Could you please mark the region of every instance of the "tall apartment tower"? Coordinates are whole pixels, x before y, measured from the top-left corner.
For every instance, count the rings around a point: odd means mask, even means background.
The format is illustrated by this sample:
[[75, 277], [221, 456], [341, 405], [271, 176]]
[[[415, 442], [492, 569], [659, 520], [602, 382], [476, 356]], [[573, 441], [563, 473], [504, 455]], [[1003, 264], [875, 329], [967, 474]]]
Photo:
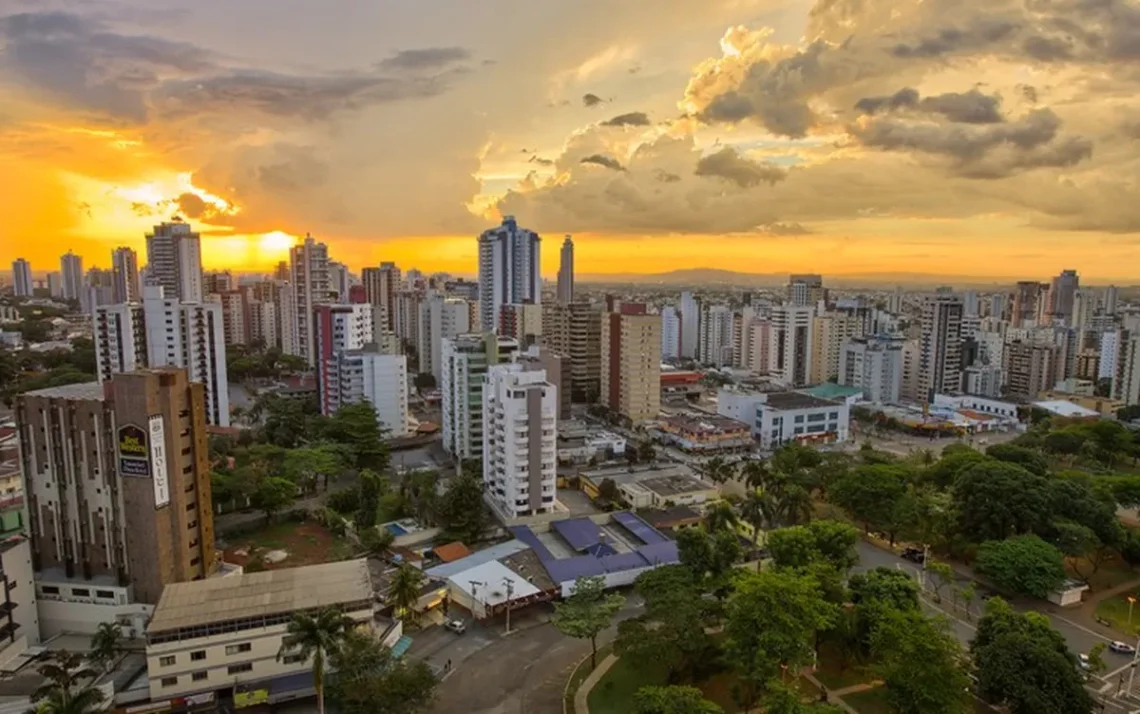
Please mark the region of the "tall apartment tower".
[[963, 304], [962, 299], [943, 287], [935, 294], [924, 298], [922, 309], [920, 350], [918, 370], [918, 401], [930, 402], [935, 394], [958, 394], [962, 387], [962, 369], [961, 365]]
[[898, 404], [902, 395], [903, 371], [903, 340], [889, 337], [856, 337], [843, 344], [838, 377], [838, 384], [864, 389], [864, 399], [875, 404]]
[[1054, 323], [1062, 323], [1070, 326], [1074, 310], [1074, 304], [1076, 293], [1079, 288], [1079, 277], [1076, 270], [1064, 270], [1052, 280], [1049, 292], [1050, 300], [1050, 315]]
[[444, 449], [455, 458], [482, 460], [484, 427], [483, 422], [484, 378], [490, 366], [507, 362], [520, 350], [517, 340], [500, 337], [490, 333], [461, 335], [443, 340], [440, 388], [442, 396], [442, 441]]
[[1014, 340], [1005, 345], [1004, 354], [1004, 369], [1007, 389], [1005, 394], [1010, 398], [1028, 402], [1039, 398], [1040, 393], [1053, 387], [1058, 366], [1060, 350], [1056, 344], [1046, 340], [1034, 339]]
[[416, 350], [419, 361], [418, 369], [420, 373], [431, 373], [438, 383], [442, 374], [442, 340], [471, 332], [469, 303], [461, 298], [449, 298], [433, 291], [418, 304], [420, 313], [417, 327]]
[[379, 267], [368, 267], [363, 269], [361, 276], [365, 291], [367, 302], [375, 307], [382, 307], [384, 319], [380, 323], [386, 332], [395, 332], [395, 322], [396, 296], [400, 288], [400, 269], [392, 262], [382, 262]]
[[574, 244], [571, 236], [567, 235], [562, 245], [560, 255], [560, 263], [557, 284], [557, 301], [567, 304], [572, 303], [574, 299]]
[[295, 322], [296, 354], [306, 359], [311, 366], [316, 366], [318, 359], [316, 340], [316, 330], [313, 317], [315, 308], [318, 304], [331, 302], [328, 252], [326, 244], [316, 242], [309, 234], [305, 239], [290, 250], [291, 284], [294, 296], [292, 318]]
[[326, 372], [326, 381], [321, 385], [322, 407], [329, 413], [335, 412], [339, 407], [368, 401], [376, 412], [378, 422], [390, 437], [404, 437], [409, 433], [407, 359], [404, 355], [382, 354], [377, 344], [369, 344], [360, 349], [343, 351], [336, 354]]
[[1046, 297], [1047, 287], [1036, 281], [1019, 281], [1016, 286], [1012, 304], [1011, 327], [1027, 327], [1036, 322], [1040, 311], [1041, 301]]
[[154, 226], [152, 233], [146, 233], [148, 284], [163, 286], [167, 297], [186, 302], [201, 302], [204, 298], [200, 236], [191, 230], [191, 226], [176, 216], [172, 221]]
[[[485, 380], [483, 400], [483, 478], [485, 491], [493, 507], [506, 519], [554, 512], [557, 459], [557, 389], [547, 379], [544, 370], [527, 370], [522, 364], [512, 363], [489, 367]], [[524, 438], [517, 437], [518, 433], [526, 433]]]
[[734, 326], [733, 311], [726, 305], [707, 305], [702, 309], [700, 322], [698, 358], [702, 363], [718, 367], [731, 366], [733, 359], [734, 337]]
[[807, 305], [800, 306], [792, 304], [774, 306], [771, 316], [768, 373], [791, 387], [802, 387], [808, 385], [812, 373], [813, 335], [815, 308]]
[[63, 579], [79, 584], [104, 580], [130, 589], [133, 602], [156, 604], [165, 585], [203, 578], [212, 574], [218, 565], [215, 548], [203, 386], [190, 381], [184, 369], [156, 369], [117, 375], [107, 384], [92, 382], [32, 391], [18, 397], [16, 406], [34, 566], [38, 579], [49, 575], [53, 583]]
[[701, 309], [700, 302], [690, 291], [681, 293], [680, 302], [680, 319], [681, 323], [680, 346], [680, 357], [687, 359], [694, 359], [698, 356], [700, 341], [700, 329]]
[[680, 357], [681, 337], [681, 318], [676, 308], [672, 306], [666, 306], [661, 310], [662, 330], [662, 358], [675, 360]]
[[623, 303], [617, 312], [606, 313], [603, 317], [601, 340], [601, 400], [608, 408], [635, 423], [657, 418], [660, 410], [661, 317], [647, 313], [644, 304]]
[[127, 303], [141, 300], [138, 259], [135, 251], [128, 247], [119, 247], [112, 250], [113, 297], [114, 303]]
[[541, 304], [541, 283], [540, 260], [541, 239], [535, 232], [519, 227], [513, 216], [505, 216], [501, 226], [484, 231], [478, 239], [479, 256], [480, 322], [484, 330], [493, 331], [498, 327], [500, 309], [505, 305], [519, 303]]
[[324, 415], [334, 413], [341, 403], [339, 397], [331, 387], [335, 384], [337, 365], [341, 353], [351, 350], [358, 350], [373, 342], [371, 306], [363, 304], [332, 304], [326, 303], [315, 306], [313, 313], [317, 359], [316, 366], [321, 409]]
[[544, 344], [570, 361], [570, 393], [573, 403], [596, 403], [601, 395], [601, 338], [603, 313], [585, 302], [576, 302], [569, 305], [557, 303], [542, 306], [542, 331]]
[[62, 297], [67, 300], [82, 300], [84, 291], [84, 275], [82, 258], [69, 250], [61, 259]]
[[849, 339], [866, 334], [865, 323], [856, 315], [840, 312], [832, 312], [814, 316], [812, 332], [812, 366], [809, 382], [813, 384], [819, 384], [829, 381], [840, 373], [840, 359], [843, 346]]
[[12, 262], [14, 296], [19, 297], [31, 297], [33, 294], [34, 284], [32, 278], [31, 266], [29, 262], [23, 258], [19, 258]]
[[820, 301], [827, 301], [827, 292], [823, 285], [822, 276], [817, 274], [794, 274], [789, 276], [789, 282], [786, 289], [786, 304], [795, 307], [816, 307]]

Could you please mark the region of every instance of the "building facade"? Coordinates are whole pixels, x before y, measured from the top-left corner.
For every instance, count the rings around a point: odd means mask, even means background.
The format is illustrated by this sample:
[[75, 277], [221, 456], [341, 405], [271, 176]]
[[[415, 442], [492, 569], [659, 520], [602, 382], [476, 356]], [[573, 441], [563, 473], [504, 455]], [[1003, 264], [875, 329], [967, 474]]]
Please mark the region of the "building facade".
[[12, 262], [13, 284], [13, 294], [17, 297], [30, 297], [33, 295], [34, 285], [32, 277], [31, 266], [29, 262], [21, 257]]
[[490, 366], [507, 362], [520, 350], [517, 340], [499, 337], [491, 333], [461, 335], [443, 340], [440, 388], [442, 399], [442, 440], [444, 449], [455, 458], [483, 459], [483, 402], [484, 376]]
[[575, 286], [574, 267], [574, 244], [571, 236], [567, 235], [564, 240], [560, 253], [560, 263], [557, 284], [557, 298], [559, 302], [566, 304], [572, 303], [574, 299]]
[[773, 308], [771, 318], [768, 373], [791, 387], [805, 386], [809, 383], [812, 372], [813, 342], [813, 332], [815, 308], [806, 306], [790, 305], [781, 305]]
[[395, 332], [395, 323], [396, 295], [400, 289], [401, 272], [394, 262], [382, 262], [379, 267], [367, 267], [362, 270], [361, 277], [365, 289], [366, 301], [370, 304], [383, 309], [383, 318], [381, 322], [386, 332]]
[[499, 324], [499, 314], [504, 305], [529, 302], [540, 305], [542, 282], [540, 268], [541, 239], [535, 232], [519, 227], [513, 216], [505, 216], [501, 226], [486, 231], [478, 238], [479, 261], [480, 323], [485, 331], [495, 331]]
[[326, 382], [321, 387], [322, 408], [331, 414], [343, 405], [370, 402], [377, 413], [377, 420], [390, 437], [403, 437], [409, 434], [407, 359], [402, 355], [383, 354], [378, 345], [371, 344], [363, 348], [339, 352], [335, 355], [327, 372]]
[[558, 400], [556, 387], [548, 381], [544, 370], [529, 370], [520, 363], [489, 366], [485, 379], [483, 399], [483, 476], [487, 497], [494, 508], [507, 519], [554, 512], [557, 472], [557, 422]]
[[314, 332], [316, 346], [318, 386], [322, 414], [331, 415], [342, 404], [335, 391], [338, 356], [345, 351], [359, 350], [373, 341], [371, 305], [331, 304], [325, 303], [315, 307], [313, 315]]
[[192, 231], [191, 226], [180, 219], [176, 218], [172, 221], [155, 226], [151, 233], [146, 234], [148, 284], [162, 286], [168, 297], [187, 302], [202, 302], [204, 294], [200, 238], [198, 233]]
[[292, 309], [289, 316], [293, 323], [291, 330], [296, 337], [295, 354], [306, 359], [309, 365], [317, 367], [318, 359], [316, 327], [314, 317], [317, 305], [331, 302], [328, 249], [324, 243], [317, 243], [309, 234], [305, 239], [290, 250], [290, 284], [293, 292]]
[[843, 344], [838, 375], [838, 384], [862, 389], [866, 400], [878, 404], [896, 404], [901, 401], [903, 376], [903, 340], [889, 337], [856, 337]]
[[112, 252], [112, 269], [114, 282], [113, 291], [113, 301], [118, 304], [140, 301], [142, 297], [140, 283], [137, 253], [129, 247], [117, 247]]
[[61, 257], [60, 266], [61, 264], [62, 297], [67, 300], [74, 300], [79, 301], [83, 299], [84, 289], [84, 275], [82, 258], [70, 251]]
[[419, 318], [417, 323], [416, 353], [419, 359], [418, 372], [432, 374], [438, 384], [442, 371], [442, 340], [471, 332], [470, 311], [467, 301], [460, 298], [449, 298], [438, 292], [432, 291], [419, 303]]
[[576, 403], [596, 403], [600, 397], [602, 312], [585, 302], [576, 302], [569, 305], [558, 303], [542, 305], [542, 327], [543, 343], [559, 354], [570, 359], [570, 387], [571, 399]]
[[927, 297], [923, 300], [918, 377], [918, 400], [929, 401], [936, 394], [957, 394], [961, 392], [962, 373], [961, 358], [962, 345], [961, 330], [964, 305], [959, 297], [947, 291], [942, 291]]
[[612, 411], [636, 423], [656, 418], [660, 411], [661, 316], [648, 314], [644, 305], [627, 303], [620, 306], [620, 312], [605, 313], [601, 337], [601, 401]]

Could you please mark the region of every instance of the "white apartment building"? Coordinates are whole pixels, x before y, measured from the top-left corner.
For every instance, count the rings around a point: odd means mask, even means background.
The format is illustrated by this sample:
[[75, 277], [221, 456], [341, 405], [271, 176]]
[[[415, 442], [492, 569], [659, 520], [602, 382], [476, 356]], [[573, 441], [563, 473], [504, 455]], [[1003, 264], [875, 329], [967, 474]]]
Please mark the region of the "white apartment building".
[[394, 331], [399, 339], [413, 345], [418, 341], [420, 313], [420, 304], [424, 298], [423, 294], [417, 291], [400, 291], [395, 296], [395, 312], [393, 316]]
[[349, 350], [359, 350], [373, 341], [372, 307], [366, 304], [321, 304], [316, 307], [313, 314], [314, 336], [316, 346], [318, 386], [322, 413], [328, 415], [336, 411], [342, 402], [330, 389], [335, 388], [338, 355]]
[[[806, 306], [781, 305], [773, 308], [769, 336], [769, 374], [792, 387], [806, 386], [809, 382], [812, 372], [814, 307]], [[801, 284], [793, 282], [794, 287]]]
[[329, 414], [344, 405], [367, 401], [374, 407], [378, 421], [390, 437], [402, 437], [409, 433], [407, 358], [402, 355], [384, 354], [378, 345], [368, 345], [364, 349], [343, 351], [337, 354], [328, 373], [328, 380], [322, 393], [322, 404], [329, 407]]
[[61, 257], [62, 298], [69, 300], [82, 300], [84, 292], [84, 278], [82, 258], [69, 251]]
[[113, 302], [117, 304], [121, 303], [136, 302], [141, 300], [141, 291], [137, 253], [129, 247], [120, 247], [112, 250], [113, 296]]
[[702, 363], [719, 367], [730, 366], [733, 361], [734, 335], [734, 317], [732, 309], [724, 305], [711, 305], [704, 308], [701, 314], [699, 342], [699, 359]]
[[964, 371], [965, 390], [967, 394], [990, 398], [998, 398], [1002, 396], [1002, 388], [1005, 382], [1005, 373], [1000, 365], [981, 364], [969, 367]]
[[558, 395], [556, 387], [548, 381], [544, 370], [528, 370], [518, 363], [489, 366], [484, 382], [483, 421], [483, 475], [486, 496], [493, 507], [506, 519], [553, 512], [556, 488]]
[[935, 394], [955, 394], [961, 392], [961, 336], [963, 305], [961, 298], [946, 290], [941, 290], [935, 294], [927, 297], [923, 300], [918, 378], [918, 401], [928, 401]]
[[33, 294], [34, 285], [32, 277], [31, 266], [29, 262], [21, 257], [12, 262], [14, 296], [19, 297], [31, 297]]
[[24, 535], [11, 536], [0, 543], [0, 669], [9, 670], [8, 664], [25, 652], [31, 646], [39, 645], [41, 641], [41, 631], [32, 563], [32, 553], [30, 543]]
[[856, 337], [843, 344], [838, 375], [838, 384], [861, 388], [867, 401], [878, 404], [895, 404], [900, 402], [903, 376], [903, 340], [886, 337]]
[[350, 273], [347, 266], [342, 263], [330, 260], [328, 264], [330, 292], [330, 301], [344, 304], [349, 302], [349, 292], [351, 285]]
[[681, 318], [676, 308], [672, 306], [665, 306], [661, 312], [662, 333], [661, 342], [661, 355], [664, 360], [675, 360], [680, 357], [681, 337]]
[[382, 620], [374, 612], [375, 597], [367, 560], [360, 559], [166, 585], [146, 632], [146, 654], [151, 700], [160, 701], [207, 692], [231, 694], [238, 709], [258, 702], [270, 705], [314, 695], [311, 679], [305, 678], [300, 686], [288, 686], [290, 677], [311, 673], [312, 659], [288, 652], [278, 658], [290, 619], [297, 613], [314, 613], [334, 607], [390, 645], [400, 636], [400, 624]]
[[293, 289], [292, 319], [295, 327], [289, 328], [296, 333], [295, 354], [305, 358], [310, 365], [316, 366], [318, 361], [316, 328], [314, 324], [314, 312], [317, 305], [331, 301], [328, 251], [325, 243], [318, 243], [308, 234], [304, 240], [290, 250], [290, 283]]
[[191, 226], [180, 219], [176, 218], [172, 221], [155, 226], [151, 233], [146, 233], [148, 284], [162, 286], [169, 298], [187, 302], [201, 302], [204, 298], [200, 239], [199, 234], [192, 231]]
[[483, 458], [483, 398], [484, 376], [491, 365], [508, 362], [519, 349], [517, 340], [495, 336], [491, 333], [462, 335], [444, 339], [441, 353], [442, 369], [439, 384], [442, 396], [442, 439], [444, 449], [457, 459]]
[[1117, 366], [1121, 342], [1127, 339], [1127, 333], [1120, 330], [1107, 331], [1100, 335], [1100, 356], [1098, 370], [1098, 379], [1112, 379], [1116, 377]]
[[279, 344], [277, 307], [273, 302], [250, 299], [248, 303], [248, 312], [249, 318], [248, 331], [250, 342], [260, 340], [267, 347], [272, 347]]
[[228, 291], [216, 296], [222, 307], [223, 319], [223, 328], [226, 345], [246, 345], [250, 341], [249, 328], [246, 318], [246, 301], [244, 293], [237, 291]]
[[448, 298], [439, 293], [431, 292], [419, 305], [418, 332], [416, 342], [416, 350], [419, 360], [418, 369], [420, 373], [432, 373], [438, 384], [442, 371], [442, 343], [444, 339], [471, 332], [470, 317], [470, 308], [468, 302], [460, 298]]
[[529, 302], [540, 305], [542, 282], [540, 267], [541, 238], [535, 232], [519, 227], [513, 216], [505, 216], [501, 226], [484, 231], [478, 240], [479, 256], [480, 323], [487, 331], [498, 330], [500, 310], [504, 305]]

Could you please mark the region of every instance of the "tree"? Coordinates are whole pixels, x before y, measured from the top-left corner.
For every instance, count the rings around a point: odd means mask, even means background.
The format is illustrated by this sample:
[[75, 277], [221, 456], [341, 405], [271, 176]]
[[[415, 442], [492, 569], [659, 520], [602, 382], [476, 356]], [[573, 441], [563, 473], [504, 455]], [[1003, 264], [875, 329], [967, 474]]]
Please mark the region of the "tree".
[[958, 476], [953, 489], [953, 503], [959, 514], [958, 532], [975, 542], [1003, 539], [1012, 535], [1040, 532], [1047, 526], [1051, 513], [1047, 490], [1048, 479], [1014, 464], [991, 460], [968, 467]]
[[318, 484], [323, 480], [324, 490], [328, 491], [328, 480], [331, 475], [339, 473], [344, 467], [342, 456], [336, 449], [326, 445], [314, 446], [316, 447], [295, 449], [288, 452], [284, 460], [286, 476], [309, 492], [316, 492], [319, 488]]
[[843, 710], [836, 706], [829, 704], [816, 702], [804, 704], [801, 700], [801, 693], [796, 689], [784, 683], [777, 681], [772, 681], [767, 684], [768, 691], [764, 697], [762, 703], [763, 711], [767, 714], [843, 714]]
[[419, 391], [431, 390], [437, 388], [437, 382], [433, 374], [429, 372], [422, 372], [415, 375], [413, 385]]
[[354, 520], [357, 527], [370, 528], [378, 522], [380, 511], [381, 499], [390, 491], [390, 485], [387, 478], [370, 469], [364, 469], [360, 474], [359, 500], [354, 513]]
[[997, 444], [987, 448], [986, 455], [994, 459], [1005, 462], [1019, 465], [1031, 473], [1044, 476], [1049, 473], [1049, 464], [1045, 457], [1038, 451], [1024, 447], [1011, 444]]
[[715, 659], [716, 646], [706, 629], [715, 622], [716, 603], [705, 596], [698, 577], [691, 569], [682, 565], [667, 565], [642, 573], [635, 583], [635, 591], [646, 601], [643, 615], [619, 623], [614, 649], [619, 655], [654, 664], [669, 672], [675, 680], [691, 680], [699, 666]]
[[935, 602], [941, 602], [941, 595], [942, 589], [948, 585], [952, 585], [954, 577], [953, 571], [950, 565], [946, 563], [934, 561], [930, 558], [925, 564], [925, 569], [927, 573], [931, 575], [931, 582], [935, 589]]
[[829, 626], [835, 616], [834, 607], [823, 600], [818, 581], [810, 577], [775, 570], [758, 573], [742, 572], [736, 583], [735, 591], [729, 599], [724, 627], [726, 655], [738, 670], [741, 678], [746, 685], [745, 704], [751, 705], [766, 683], [781, 676], [785, 670], [796, 674], [813, 660], [815, 632]]
[[750, 490], [740, 505], [740, 517], [753, 528], [752, 540], [753, 546], [757, 544], [762, 529], [766, 523], [766, 507], [763, 496], [755, 490]]
[[841, 573], [845, 573], [858, 561], [854, 548], [859, 533], [850, 525], [833, 521], [816, 521], [807, 525], [780, 529], [769, 533], [767, 547], [777, 567], [804, 568], [817, 561], [825, 561]]
[[1015, 593], [1044, 598], [1062, 584], [1066, 578], [1062, 554], [1057, 548], [1034, 535], [1025, 535], [1003, 541], [988, 541], [979, 548], [976, 567], [979, 574], [991, 579], [1001, 587]]
[[31, 696], [36, 714], [95, 714], [109, 711], [110, 707], [102, 691], [93, 686], [95, 672], [84, 666], [84, 661], [80, 655], [61, 650], [49, 653], [44, 664], [37, 668], [38, 673], [48, 681]]
[[383, 557], [393, 545], [395, 538], [395, 533], [383, 527], [371, 526], [360, 531], [361, 539], [361, 544], [368, 552], [368, 554], [374, 557]]
[[334, 414], [325, 421], [319, 431], [319, 436], [329, 441], [345, 445], [349, 451], [354, 467], [361, 470], [366, 469], [382, 472], [388, 468], [390, 460], [389, 451], [383, 440], [384, 432], [379, 423], [374, 406], [368, 400], [340, 407]]
[[610, 478], [604, 478], [598, 486], [598, 496], [599, 498], [612, 503], [617, 500], [618, 490], [616, 482]]
[[330, 659], [337, 673], [328, 693], [342, 714], [415, 714], [426, 710], [433, 700], [437, 681], [426, 661], [416, 658], [394, 658], [390, 648], [365, 632], [349, 631]]
[[1010, 714], [1091, 714], [1094, 704], [1081, 679], [1074, 658], [1060, 634], [1053, 630], [1047, 617], [1038, 613], [1018, 613], [998, 597], [988, 601], [986, 613], [979, 622], [976, 635], [970, 646], [977, 679], [977, 694], [991, 704], [1007, 707]]
[[474, 544], [480, 540], [489, 524], [489, 518], [483, 502], [483, 483], [470, 474], [464, 473], [452, 479], [440, 501], [438, 515], [444, 530], [444, 538]]
[[300, 658], [307, 660], [312, 659], [312, 670], [314, 687], [316, 691], [318, 713], [324, 714], [324, 694], [326, 661], [338, 653], [348, 633], [356, 627], [355, 621], [336, 608], [325, 608], [314, 615], [307, 613], [295, 613], [287, 625], [287, 630], [277, 654], [278, 662], [287, 656]]
[[887, 697], [895, 714], [962, 714], [972, 710], [969, 692], [969, 680], [957, 663], [962, 650], [950, 632], [948, 622], [943, 618], [933, 619], [918, 611], [890, 611], [879, 623], [872, 636], [871, 649], [877, 662], [874, 669], [886, 685]]
[[977, 595], [976, 585], [972, 582], [971, 582], [959, 590], [959, 596], [962, 600], [967, 618], [969, 620], [971, 616], [971, 609], [973, 601], [976, 599]]
[[1086, 440], [1086, 436], [1079, 431], [1070, 428], [1052, 432], [1045, 436], [1043, 442], [1043, 447], [1046, 452], [1059, 456], [1074, 457], [1079, 454]]
[[643, 686], [635, 693], [633, 714], [723, 714], [723, 709], [718, 705], [705, 699], [701, 690], [690, 686]]
[[865, 531], [885, 529], [893, 523], [893, 510], [906, 493], [907, 472], [901, 468], [893, 465], [859, 466], [834, 485], [831, 495], [832, 501], [849, 512], [854, 519], [863, 523]]
[[721, 530], [734, 530], [739, 518], [731, 505], [725, 502], [719, 502], [706, 514], [705, 523], [706, 527], [710, 533], [715, 533]]
[[849, 584], [851, 601], [854, 606], [855, 623], [853, 634], [858, 648], [865, 653], [870, 653], [873, 634], [881, 623], [890, 613], [919, 611], [919, 593], [917, 583], [905, 572], [891, 568], [879, 567], [865, 573], [858, 573], [850, 577]]
[[624, 598], [619, 594], [606, 594], [604, 580], [601, 576], [578, 577], [569, 597], [556, 604], [552, 624], [563, 634], [578, 639], [589, 639], [591, 644], [591, 669], [596, 668], [596, 638], [598, 633], [610, 626], [613, 617], [624, 603]]
[[655, 462], [657, 459], [657, 453], [652, 441], [646, 440], [640, 442], [637, 448], [639, 460], [643, 463]]
[[702, 463], [696, 465], [696, 469], [700, 476], [718, 485], [723, 484], [733, 479], [736, 474], [736, 465], [725, 461], [721, 456], [715, 456]]
[[293, 482], [287, 479], [278, 477], [271, 477], [261, 480], [252, 498], [253, 504], [266, 515], [267, 522], [272, 522], [275, 515], [288, 507], [296, 500], [297, 488]]
[[954, 483], [958, 475], [967, 468], [977, 463], [987, 461], [988, 457], [980, 452], [960, 444], [955, 444], [944, 448], [942, 458], [922, 471], [920, 478], [922, 482], [930, 484], [939, 489], [947, 489]]
[[422, 593], [421, 592], [425, 576], [421, 570], [407, 563], [403, 563], [398, 568], [392, 580], [386, 599], [387, 604], [391, 604], [404, 621], [414, 622], [418, 617], [417, 605]]
[[91, 639], [90, 646], [90, 658], [105, 670], [108, 670], [115, 659], [122, 651], [122, 633], [120, 623], [110, 622], [105, 622], [99, 624]]
[[249, 414], [253, 421], [262, 423], [262, 437], [266, 442], [285, 449], [292, 449], [299, 445], [307, 436], [309, 415], [317, 413], [315, 409], [301, 401], [283, 398], [274, 394], [269, 394], [256, 400]]

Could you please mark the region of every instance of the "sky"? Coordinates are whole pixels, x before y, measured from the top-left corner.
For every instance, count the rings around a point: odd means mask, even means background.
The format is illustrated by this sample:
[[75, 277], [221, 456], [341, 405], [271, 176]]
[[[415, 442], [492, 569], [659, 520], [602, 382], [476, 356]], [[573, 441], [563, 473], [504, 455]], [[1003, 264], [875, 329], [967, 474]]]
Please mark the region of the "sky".
[[579, 273], [653, 273], [698, 266], [750, 272], [907, 273], [1044, 278], [1074, 267], [1086, 281], [1128, 281], [1140, 275], [1140, 5], [1125, 0], [358, 0], [0, 0], [0, 261], [26, 257], [37, 272], [58, 269], [58, 255], [70, 249], [105, 268], [116, 245], [143, 249], [147, 228], [179, 214], [201, 231], [206, 267], [264, 271], [280, 260], [297, 237], [310, 233], [353, 269], [387, 260], [426, 271], [475, 272], [476, 235], [508, 215], [543, 235], [543, 272], [554, 275], [563, 234], [574, 235]]

